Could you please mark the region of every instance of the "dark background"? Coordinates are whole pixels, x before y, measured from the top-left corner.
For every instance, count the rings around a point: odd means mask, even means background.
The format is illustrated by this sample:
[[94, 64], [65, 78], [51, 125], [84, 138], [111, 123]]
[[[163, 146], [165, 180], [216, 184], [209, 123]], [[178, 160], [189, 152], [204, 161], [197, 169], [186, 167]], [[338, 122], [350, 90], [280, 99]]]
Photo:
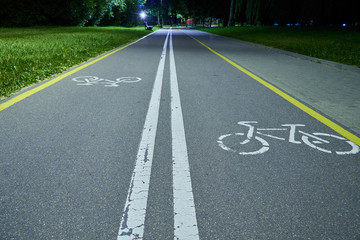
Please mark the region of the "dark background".
[[346, 26], [359, 28], [360, 22], [360, 1], [350, 0], [301, 0], [295, 1], [281, 0], [166, 0], [43, 0], [0, 0], [0, 27], [18, 27], [50, 25], [75, 26], [104, 26], [108, 25], [117, 26], [132, 26], [141, 24], [138, 15], [142, 10], [147, 12], [149, 22], [155, 25], [161, 22], [165, 24], [175, 24], [184, 23], [187, 18], [194, 18], [199, 23], [218, 19], [224, 27], [237, 23], [243, 25], [272, 25], [276, 23], [280, 25], [294, 24], [305, 26], [341, 26], [346, 23]]

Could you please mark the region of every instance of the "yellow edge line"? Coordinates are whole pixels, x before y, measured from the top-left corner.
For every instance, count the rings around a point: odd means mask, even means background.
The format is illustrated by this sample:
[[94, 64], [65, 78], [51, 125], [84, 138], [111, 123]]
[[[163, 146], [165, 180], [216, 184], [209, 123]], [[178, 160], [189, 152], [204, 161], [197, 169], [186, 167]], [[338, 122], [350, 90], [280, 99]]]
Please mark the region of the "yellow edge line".
[[42, 90], [52, 85], [69, 76], [93, 64], [127, 47], [136, 43], [144, 38], [144, 37], [143, 37], [120, 48], [113, 51], [109, 53], [90, 62], [80, 66], [77, 68], [63, 74], [49, 81], [44, 83], [37, 87], [10, 99], [4, 103], [0, 104], [0, 111], [4, 110], [8, 108], [18, 102]]
[[360, 138], [351, 133], [332, 121], [323, 116], [305, 105], [287, 94], [282, 91], [274, 86], [270, 84], [254, 74], [250, 72], [224, 56], [214, 50], [205, 44], [193, 37], [189, 35], [189, 36], [209, 50], [229, 63], [244, 73], [260, 83], [274, 92], [294, 105], [300, 109], [316, 119], [329, 127], [349, 140], [356, 144], [360, 146]]

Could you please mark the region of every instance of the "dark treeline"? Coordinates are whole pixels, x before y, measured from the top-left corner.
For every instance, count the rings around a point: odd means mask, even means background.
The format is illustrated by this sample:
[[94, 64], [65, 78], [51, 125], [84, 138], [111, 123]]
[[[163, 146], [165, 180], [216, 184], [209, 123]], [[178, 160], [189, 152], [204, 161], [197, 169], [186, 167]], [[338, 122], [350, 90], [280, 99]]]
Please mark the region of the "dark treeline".
[[138, 9], [142, 7], [146, 1], [138, 0], [1, 0], [0, 11], [0, 26], [11, 27], [16, 27], [50, 25], [81, 26], [112, 25], [118, 25], [131, 26], [136, 24]]
[[47, 25], [91, 26], [102, 25], [113, 25], [132, 26], [141, 23], [138, 17], [139, 11], [143, 10], [148, 13], [148, 20], [153, 24], [178, 24], [188, 18], [193, 18], [204, 23], [205, 19], [211, 23], [213, 19], [219, 19], [225, 27], [236, 24], [257, 25], [272, 25], [276, 23], [280, 25], [292, 24], [325, 26], [330, 25], [340, 25], [345, 23], [349, 26], [360, 26], [360, 0], [298, 0], [294, 1], [284, 0], [171, 0], [0, 0], [0, 26], [13, 27]]
[[234, 8], [234, 17], [229, 25], [231, 25], [235, 22], [244, 23], [252, 25], [270, 25], [277, 23], [280, 25], [290, 24], [313, 25], [319, 25], [323, 26], [328, 25], [338, 25], [346, 23], [348, 25], [355, 25], [360, 23], [360, 5], [358, 0], [299, 0], [295, 1], [283, 0], [233, 0]]
[[311, 25], [319, 25], [321, 26], [346, 24], [350, 26], [359, 26], [360, 22], [360, 0], [298, 0], [294, 1], [288, 0], [224, 0], [220, 1], [216, 0], [178, 0], [178, 2], [185, 2], [188, 7], [188, 13], [194, 17], [222, 19], [225, 26], [234, 25], [234, 23], [252, 25], [272, 25], [276, 23], [280, 25], [292, 24]]

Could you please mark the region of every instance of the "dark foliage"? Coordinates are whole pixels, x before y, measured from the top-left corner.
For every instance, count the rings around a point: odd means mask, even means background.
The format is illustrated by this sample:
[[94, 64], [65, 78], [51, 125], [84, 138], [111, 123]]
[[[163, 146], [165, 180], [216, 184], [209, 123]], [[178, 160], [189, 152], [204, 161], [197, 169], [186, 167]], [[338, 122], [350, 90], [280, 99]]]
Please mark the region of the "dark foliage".
[[148, 21], [155, 25], [161, 21], [165, 24], [179, 24], [178, 13], [184, 18], [196, 18], [203, 22], [207, 19], [221, 19], [224, 25], [233, 25], [237, 23], [251, 25], [272, 25], [277, 22], [279, 25], [294, 24], [325, 26], [347, 24], [347, 26], [360, 27], [360, 1], [348, 0], [299, 0], [295, 1], [283, 0], [233, 0], [232, 9], [230, 0], [108, 0], [0, 0], [0, 26], [11, 27], [46, 25], [71, 25], [79, 26], [102, 25], [122, 25], [131, 26], [140, 23], [137, 15], [140, 10], [146, 10], [149, 16]]

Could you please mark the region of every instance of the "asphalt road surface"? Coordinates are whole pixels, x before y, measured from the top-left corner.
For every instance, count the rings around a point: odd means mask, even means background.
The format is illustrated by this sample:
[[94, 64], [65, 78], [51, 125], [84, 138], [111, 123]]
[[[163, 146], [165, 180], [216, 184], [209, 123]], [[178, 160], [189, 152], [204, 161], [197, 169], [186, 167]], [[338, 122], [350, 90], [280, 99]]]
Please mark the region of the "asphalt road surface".
[[[360, 159], [357, 117], [344, 116], [345, 122], [325, 112], [329, 105], [322, 105], [308, 97], [300, 98], [306, 93], [294, 85], [275, 82], [270, 85], [275, 75], [281, 80], [285, 75], [300, 86], [312, 90], [301, 74], [291, 75], [292, 70], [281, 64], [267, 77], [265, 68], [255, 71], [263, 59], [267, 59], [269, 52], [242, 43], [191, 30], [163, 29], [127, 46], [25, 91], [0, 104], [0, 156], [1, 192], [0, 239], [227, 239], [360, 239]], [[313, 67], [313, 81], [322, 73], [315, 69], [328, 66], [297, 59], [299, 65]], [[359, 76], [360, 74], [338, 69], [330, 69], [338, 74]], [[273, 53], [279, 64], [290, 56]], [[350, 89], [359, 90], [358, 85]]]

